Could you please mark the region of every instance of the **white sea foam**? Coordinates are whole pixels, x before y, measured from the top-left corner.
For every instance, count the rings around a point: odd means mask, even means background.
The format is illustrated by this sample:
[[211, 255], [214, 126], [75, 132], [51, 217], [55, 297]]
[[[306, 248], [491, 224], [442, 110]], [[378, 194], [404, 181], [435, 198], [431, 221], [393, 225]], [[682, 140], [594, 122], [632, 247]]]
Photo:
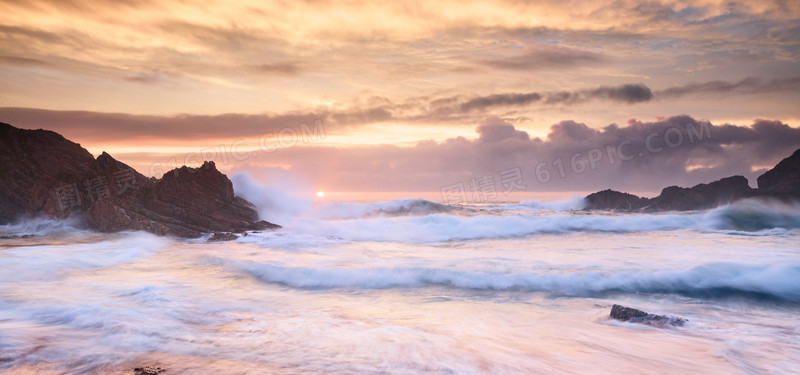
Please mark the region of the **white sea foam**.
[[4, 225], [0, 225], [0, 235], [5, 236], [42, 236], [59, 233], [81, 231], [85, 229], [84, 223], [75, 217], [61, 220], [44, 218], [35, 218], [22, 220], [11, 224]]
[[649, 215], [612, 215], [608, 214], [586, 215], [559, 214], [538, 216], [530, 215], [514, 215], [506, 216], [482, 215], [467, 217], [443, 214], [433, 214], [424, 216], [329, 221], [310, 218], [296, 219], [286, 225], [287, 230], [295, 233], [334, 237], [349, 240], [372, 241], [424, 242], [517, 237], [541, 233], [551, 233], [585, 231], [618, 232], [668, 230], [699, 227], [703, 218], [698, 215], [689, 216], [677, 214]]
[[41, 245], [10, 248], [0, 252], [0, 262], [3, 266], [3, 271], [0, 275], [0, 282], [4, 282], [28, 280], [56, 280], [64, 274], [69, 272], [104, 268], [113, 265], [131, 262], [160, 250], [170, 240], [142, 232], [116, 234], [114, 238], [98, 242], [86, 243], [69, 243], [54, 245], [45, 244]]
[[[792, 373], [798, 356], [796, 308], [800, 301], [800, 266], [795, 207], [766, 202], [746, 202], [701, 213], [623, 214], [576, 211], [570, 207], [529, 208], [483, 205], [452, 208], [444, 212], [426, 212], [426, 203], [413, 200], [327, 206], [328, 211], [287, 202], [273, 202], [273, 208], [285, 203], [284, 229], [248, 235], [237, 241], [211, 244], [162, 238], [144, 233], [93, 233], [80, 231], [74, 236], [47, 236], [53, 226], [28, 223], [13, 229], [44, 236], [0, 242], [0, 373], [123, 373], [136, 366], [157, 365], [168, 368], [168, 373], [449, 373], [638, 373], [733, 372], [745, 368], [754, 373]], [[608, 323], [608, 308], [615, 303], [690, 319], [688, 329], [648, 328], [632, 333], [633, 325]], [[632, 338], [643, 343], [637, 356], [620, 356], [618, 348], [630, 345]], [[556, 346], [563, 357], [551, 356]]]
[[706, 211], [653, 213], [617, 213], [580, 211], [585, 205], [584, 199], [576, 196], [564, 201], [552, 202], [527, 201], [515, 204], [500, 204], [466, 207], [445, 205], [420, 199], [408, 199], [371, 203], [332, 202], [312, 204], [310, 200], [293, 198], [284, 192], [259, 185], [245, 175], [236, 175], [237, 191], [257, 205], [263, 217], [277, 220], [287, 233], [310, 236], [333, 237], [344, 240], [369, 241], [427, 242], [516, 237], [545, 233], [588, 232], [638, 232], [680, 230], [718, 231], [735, 234], [760, 235], [778, 235], [800, 227], [800, 206], [757, 200], [746, 200]]
[[800, 228], [800, 205], [761, 199], [747, 199], [707, 211], [703, 217], [707, 227], [711, 229], [743, 231], [762, 231], [776, 228], [789, 229]]
[[518, 207], [536, 210], [550, 210], [559, 211], [580, 210], [586, 207], [587, 203], [584, 197], [578, 196], [573, 196], [565, 200], [549, 201], [543, 201], [531, 200], [520, 202]]
[[527, 273], [494, 273], [470, 270], [427, 268], [368, 268], [364, 269], [288, 267], [272, 264], [262, 264], [254, 262], [224, 262], [234, 268], [246, 272], [265, 282], [281, 284], [297, 288], [339, 288], [362, 289], [413, 288], [429, 286], [441, 286], [465, 289], [540, 291], [559, 295], [588, 296], [614, 292], [635, 293], [671, 293], [712, 297], [739, 295], [761, 296], [800, 303], [800, 264], [788, 265], [749, 265], [733, 263], [714, 263], [702, 265], [686, 270], [647, 272], [605, 272], [577, 271], [566, 273], [543, 272], [539, 271]]

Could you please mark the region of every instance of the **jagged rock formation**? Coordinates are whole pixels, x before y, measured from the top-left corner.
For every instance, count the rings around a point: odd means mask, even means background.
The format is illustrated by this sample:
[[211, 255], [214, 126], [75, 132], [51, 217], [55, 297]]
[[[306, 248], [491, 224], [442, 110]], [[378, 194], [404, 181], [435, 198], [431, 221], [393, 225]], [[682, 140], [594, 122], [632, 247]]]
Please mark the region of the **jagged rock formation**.
[[155, 234], [185, 237], [197, 237], [206, 232], [238, 232], [276, 228], [280, 226], [260, 220], [254, 206], [245, 200], [235, 196], [231, 181], [216, 169], [214, 162], [206, 162], [199, 168], [184, 167], [167, 172], [161, 179], [147, 178], [105, 152], [96, 159], [78, 144], [70, 141], [51, 131], [18, 129], [0, 122], [0, 223], [7, 223], [22, 218], [42, 215], [55, 218], [82, 216], [91, 228], [106, 232], [126, 230], [144, 230]]
[[675, 186], [664, 188], [659, 196], [649, 200], [648, 204], [652, 210], [676, 210], [681, 211], [711, 208], [730, 203], [739, 197], [743, 197], [750, 193], [751, 189], [746, 178], [742, 176], [732, 176], [706, 184], [700, 184], [690, 188], [683, 188]]
[[590, 194], [585, 198], [589, 207], [593, 209], [618, 210], [637, 210], [646, 206], [649, 199], [639, 197], [635, 195], [607, 189], [605, 190]]
[[7, 124], [0, 123], [0, 223], [7, 223], [23, 215], [31, 216], [41, 214], [52, 217], [63, 217], [60, 206], [53, 193], [55, 188], [80, 183], [89, 173], [89, 166], [94, 160], [93, 156], [78, 144], [67, 140], [57, 133], [43, 130], [24, 130], [15, 128]]
[[789, 197], [800, 198], [800, 149], [797, 149], [791, 156], [784, 159], [773, 168], [757, 178], [758, 191], [763, 194], [769, 194], [784, 197]]
[[652, 314], [636, 309], [615, 304], [614, 304], [610, 312], [610, 317], [616, 320], [662, 327], [670, 325], [675, 326], [683, 326], [687, 320], [683, 318]]
[[728, 204], [739, 199], [751, 197], [762, 197], [775, 198], [783, 200], [800, 200], [800, 149], [758, 178], [758, 189], [753, 189], [749, 187], [747, 179], [742, 176], [732, 176], [706, 184], [700, 184], [690, 188], [683, 188], [675, 186], [664, 188], [659, 196], [650, 199], [611, 190], [605, 190], [590, 194], [586, 197], [587, 209], [613, 210], [678, 211], [706, 209]]

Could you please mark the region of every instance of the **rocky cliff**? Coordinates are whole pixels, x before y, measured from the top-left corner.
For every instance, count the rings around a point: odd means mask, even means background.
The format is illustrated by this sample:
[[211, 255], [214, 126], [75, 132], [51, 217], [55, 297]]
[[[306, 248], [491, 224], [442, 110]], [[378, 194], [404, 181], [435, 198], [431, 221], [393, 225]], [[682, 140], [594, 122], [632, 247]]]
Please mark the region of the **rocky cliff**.
[[773, 168], [757, 178], [758, 189], [759, 193], [779, 196], [800, 198], [800, 148], [790, 156], [784, 159]]
[[732, 176], [706, 184], [700, 184], [690, 188], [683, 188], [675, 186], [664, 188], [659, 196], [650, 199], [611, 190], [605, 190], [591, 194], [586, 197], [587, 209], [616, 210], [680, 211], [706, 209], [730, 203], [739, 199], [751, 197], [760, 197], [800, 201], [800, 148], [790, 156], [784, 159], [772, 169], [758, 177], [758, 189], [753, 189], [749, 187], [747, 179], [742, 176]]
[[245, 200], [235, 196], [231, 181], [216, 169], [214, 162], [206, 162], [199, 168], [182, 167], [166, 173], [161, 179], [147, 178], [105, 152], [95, 159], [87, 150], [52, 131], [19, 129], [0, 122], [0, 224], [35, 216], [45, 216], [53, 218], [79, 217], [84, 218], [88, 226], [99, 231], [143, 230], [161, 235], [170, 235], [184, 237], [197, 237], [206, 232], [238, 232], [276, 228], [280, 226], [260, 220], [254, 206]]

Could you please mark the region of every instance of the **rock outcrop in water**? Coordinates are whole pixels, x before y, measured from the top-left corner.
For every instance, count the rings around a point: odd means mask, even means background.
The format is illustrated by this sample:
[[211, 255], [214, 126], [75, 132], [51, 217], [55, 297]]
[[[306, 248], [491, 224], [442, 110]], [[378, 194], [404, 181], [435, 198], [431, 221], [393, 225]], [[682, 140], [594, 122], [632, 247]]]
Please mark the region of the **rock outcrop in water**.
[[800, 149], [797, 149], [791, 156], [784, 159], [773, 168], [757, 178], [758, 190], [759, 194], [773, 195], [773, 196], [789, 198], [800, 199]]
[[590, 194], [585, 199], [587, 202], [588, 208], [593, 209], [616, 210], [637, 210], [646, 206], [649, 199], [636, 196], [632, 194], [607, 189], [605, 190]]
[[706, 209], [728, 204], [738, 199], [754, 197], [761, 197], [800, 201], [800, 148], [790, 156], [784, 159], [772, 169], [758, 177], [758, 189], [753, 189], [749, 187], [747, 179], [742, 176], [734, 176], [725, 178], [706, 184], [700, 184], [690, 188], [671, 186], [663, 189], [660, 195], [654, 198], [645, 198], [626, 193], [610, 190], [605, 190], [590, 194], [586, 197], [587, 209], [632, 211], [636, 210], [655, 211], [682, 211]]
[[649, 325], [661, 327], [670, 326], [683, 326], [687, 320], [682, 318], [660, 315], [650, 314], [646, 312], [636, 309], [615, 304], [612, 307], [610, 314], [611, 319], [635, 323], [639, 323]]
[[161, 179], [148, 178], [104, 152], [95, 159], [87, 150], [52, 131], [19, 129], [0, 122], [0, 225], [26, 217], [43, 216], [54, 218], [83, 217], [90, 228], [105, 232], [128, 230], [142, 230], [157, 234], [184, 237], [197, 237], [206, 232], [241, 232], [249, 230], [275, 229], [280, 226], [260, 220], [254, 206], [245, 200], [235, 196], [231, 181], [216, 169], [214, 162], [206, 162], [199, 168], [184, 167], [167, 172]]

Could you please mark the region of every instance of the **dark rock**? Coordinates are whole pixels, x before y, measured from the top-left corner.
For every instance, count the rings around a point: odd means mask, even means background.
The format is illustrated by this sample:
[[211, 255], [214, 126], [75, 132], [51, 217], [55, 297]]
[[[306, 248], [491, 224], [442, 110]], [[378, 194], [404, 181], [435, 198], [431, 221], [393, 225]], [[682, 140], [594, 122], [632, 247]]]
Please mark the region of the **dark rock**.
[[78, 144], [70, 141], [55, 132], [43, 130], [23, 130], [4, 123], [0, 123], [0, 176], [0, 224], [7, 224], [21, 217], [43, 214], [51, 217], [62, 218], [68, 216], [72, 207], [62, 207], [54, 194], [56, 188], [78, 183], [87, 175], [89, 166], [94, 160], [91, 154]]
[[610, 314], [611, 318], [623, 321], [628, 321], [634, 318], [642, 318], [648, 316], [649, 314], [643, 311], [615, 304], [612, 307]]
[[661, 327], [670, 325], [673, 326], [683, 326], [687, 320], [683, 318], [652, 314], [636, 309], [614, 304], [611, 309], [610, 316], [612, 319]]
[[217, 170], [213, 162], [206, 162], [199, 168], [182, 167], [166, 173], [160, 180], [148, 179], [104, 153], [93, 166], [92, 171], [96, 174], [105, 178], [110, 187], [114, 176], [121, 172], [133, 173], [131, 188], [112, 190], [108, 195], [109, 199], [96, 199], [85, 213], [90, 226], [102, 231], [109, 232], [124, 230], [143, 230], [162, 235], [171, 235], [183, 237], [198, 237], [204, 232], [242, 232], [247, 230], [280, 228], [277, 225], [259, 220], [254, 206], [245, 200], [234, 195], [232, 184], [228, 178]]
[[589, 205], [592, 209], [611, 210], [639, 210], [647, 205], [648, 199], [629, 194], [608, 189], [590, 194], [585, 198]]
[[787, 195], [796, 198], [800, 198], [800, 148], [790, 156], [784, 159], [773, 168], [757, 178], [758, 189], [760, 192], [783, 196]]
[[261, 230], [264, 230], [271, 229], [269, 230], [282, 228], [281, 226], [273, 223], [262, 220], [259, 221], [254, 223], [249, 227], [248, 228], [249, 231], [253, 231], [253, 233], [260, 233]]
[[4, 235], [0, 236], [0, 239], [23, 239], [33, 237], [36, 235], [29, 234], [25, 234], [23, 235]]
[[197, 237], [206, 232], [237, 232], [280, 228], [280, 226], [259, 219], [254, 206], [245, 200], [235, 196], [231, 181], [217, 170], [214, 162], [206, 162], [199, 168], [184, 167], [168, 172], [160, 179], [148, 178], [104, 152], [95, 159], [85, 149], [53, 132], [41, 130], [24, 130], [0, 123], [0, 160], [3, 166], [0, 170], [0, 225], [20, 218], [42, 215], [54, 218], [63, 218], [69, 216], [82, 216], [90, 228], [105, 232], [128, 230], [142, 230], [157, 234], [184, 237]]
[[210, 242], [225, 241], [230, 241], [235, 240], [239, 237], [236, 234], [228, 232], [215, 232], [212, 237], [211, 237], [206, 241]]
[[168, 371], [165, 369], [160, 367], [156, 367], [147, 366], [143, 367], [134, 368], [134, 375], [157, 375], [166, 371]]
[[227, 177], [216, 169], [214, 162], [206, 162], [199, 168], [190, 168], [185, 166], [166, 173], [156, 184], [152, 194], [145, 202], [145, 206], [154, 212], [164, 216], [174, 217], [189, 225], [207, 228], [212, 231], [223, 231], [242, 232], [246, 230], [257, 229], [258, 215], [253, 205], [245, 200], [234, 195], [232, 183]]
[[742, 176], [732, 176], [707, 184], [700, 184], [690, 188], [682, 188], [675, 186], [668, 187], [662, 190], [659, 196], [649, 200], [647, 208], [651, 210], [668, 211], [682, 211], [704, 209], [711, 208], [730, 203], [736, 199], [747, 196], [752, 189], [749, 187], [747, 179]]
[[742, 176], [733, 176], [725, 178], [706, 184], [701, 184], [688, 188], [673, 186], [664, 188], [659, 196], [650, 199], [638, 197], [634, 195], [611, 190], [605, 190], [590, 194], [586, 197], [587, 205], [586, 209], [633, 211], [643, 210], [648, 211], [677, 211], [698, 210], [712, 208], [731, 203], [739, 199], [754, 197], [772, 198], [788, 201], [800, 201], [800, 148], [790, 156], [784, 159], [772, 169], [758, 177], [758, 189], [753, 189], [749, 187], [747, 179]]

